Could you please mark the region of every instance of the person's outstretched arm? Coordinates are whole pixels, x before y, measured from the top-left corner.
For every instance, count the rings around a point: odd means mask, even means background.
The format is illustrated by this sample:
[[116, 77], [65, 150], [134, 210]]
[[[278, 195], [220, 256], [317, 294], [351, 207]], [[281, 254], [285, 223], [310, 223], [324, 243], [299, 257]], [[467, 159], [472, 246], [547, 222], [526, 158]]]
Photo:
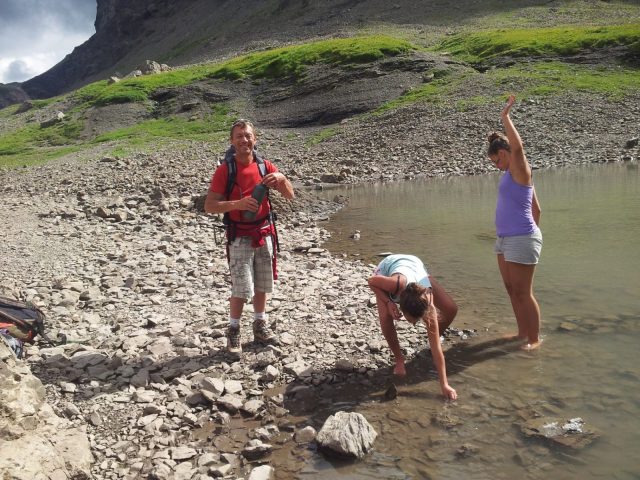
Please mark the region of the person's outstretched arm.
[[389, 293], [394, 288], [396, 280], [393, 278], [380, 275], [374, 275], [368, 279], [368, 284], [376, 296], [377, 307], [381, 329], [387, 343], [394, 356], [395, 361], [394, 374], [401, 376], [407, 375], [404, 365], [404, 360], [395, 328], [394, 321], [400, 318], [400, 313], [396, 305], [389, 297]]
[[442, 393], [446, 399], [453, 400], [457, 399], [457, 393], [448, 383], [445, 359], [441, 344], [436, 309], [432, 301], [430, 306], [428, 307], [426, 323], [427, 331], [432, 357], [438, 373], [439, 381]]

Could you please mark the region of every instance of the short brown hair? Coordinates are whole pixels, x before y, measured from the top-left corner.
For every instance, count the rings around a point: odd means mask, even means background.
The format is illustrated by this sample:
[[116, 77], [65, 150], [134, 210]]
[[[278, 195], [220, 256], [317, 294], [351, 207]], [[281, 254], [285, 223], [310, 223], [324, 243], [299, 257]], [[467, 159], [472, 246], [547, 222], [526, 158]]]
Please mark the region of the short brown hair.
[[231, 127], [230, 131], [230, 135], [231, 139], [233, 136], [233, 132], [236, 127], [245, 128], [251, 128], [255, 136], [255, 129], [253, 124], [249, 120], [243, 119], [236, 119], [238, 120], [234, 121]]

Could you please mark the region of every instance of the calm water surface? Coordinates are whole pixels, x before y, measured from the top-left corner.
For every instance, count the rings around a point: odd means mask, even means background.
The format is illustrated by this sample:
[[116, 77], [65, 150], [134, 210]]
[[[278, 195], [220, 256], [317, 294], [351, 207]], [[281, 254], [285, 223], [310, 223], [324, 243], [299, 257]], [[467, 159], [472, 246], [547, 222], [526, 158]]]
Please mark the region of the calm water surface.
[[[410, 378], [395, 402], [380, 402], [378, 392], [345, 393], [345, 405], [325, 405], [330, 412], [345, 409], [363, 413], [379, 433], [374, 453], [362, 462], [346, 465], [330, 463], [314, 452], [302, 452], [281, 478], [330, 479], [358, 478], [527, 479], [640, 479], [640, 368], [638, 363], [640, 331], [640, 177], [637, 164], [621, 164], [534, 172], [536, 187], [543, 210], [541, 224], [544, 240], [541, 262], [536, 270], [535, 289], [542, 311], [544, 345], [539, 352], [525, 353], [490, 342], [516, 328], [492, 249], [494, 240], [493, 218], [498, 175], [373, 186], [335, 191], [350, 197], [349, 206], [331, 220], [333, 236], [327, 248], [378, 263], [377, 253], [388, 251], [416, 254], [425, 260], [429, 270], [457, 300], [461, 311], [453, 326], [478, 329], [480, 335], [446, 353], [450, 382], [459, 393], [459, 402], [447, 405], [439, 399], [439, 387], [432, 373], [424, 375], [431, 358], [427, 354], [410, 366]], [[533, 410], [557, 418], [581, 417], [602, 435], [596, 443], [578, 452], [568, 452], [523, 438], [517, 426], [523, 413]], [[358, 242], [348, 238], [357, 228], [362, 234]]]

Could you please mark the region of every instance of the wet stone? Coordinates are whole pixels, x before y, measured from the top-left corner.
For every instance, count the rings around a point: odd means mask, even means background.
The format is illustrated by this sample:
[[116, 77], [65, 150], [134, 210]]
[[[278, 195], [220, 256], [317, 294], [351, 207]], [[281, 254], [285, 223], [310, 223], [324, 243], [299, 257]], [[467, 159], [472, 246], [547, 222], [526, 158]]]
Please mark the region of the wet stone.
[[595, 431], [587, 427], [583, 419], [579, 417], [568, 419], [563, 419], [544, 417], [528, 419], [520, 427], [523, 434], [528, 437], [538, 438], [548, 442], [575, 450], [579, 450], [588, 446], [598, 439], [600, 435]]
[[447, 411], [441, 411], [432, 417], [432, 423], [443, 428], [447, 429], [451, 429], [455, 427], [463, 424], [463, 422], [456, 416]]

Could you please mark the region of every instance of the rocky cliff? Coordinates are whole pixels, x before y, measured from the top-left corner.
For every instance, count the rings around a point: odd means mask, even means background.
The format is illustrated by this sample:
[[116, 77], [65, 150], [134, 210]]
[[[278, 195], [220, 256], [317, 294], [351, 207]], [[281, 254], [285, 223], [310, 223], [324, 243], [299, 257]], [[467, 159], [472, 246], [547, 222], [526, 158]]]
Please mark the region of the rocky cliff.
[[[444, 25], [459, 24], [480, 13], [490, 13], [493, 6], [474, 0], [463, 2], [397, 0], [391, 3], [386, 0], [249, 0], [241, 2], [233, 0], [155, 0], [151, 2], [131, 2], [127, 0], [97, 0], [96, 33], [50, 70], [21, 84], [23, 89], [31, 98], [45, 98], [69, 91], [89, 82], [105, 78], [117, 72], [126, 74], [146, 59], [153, 59], [173, 66], [224, 57], [232, 53], [327, 35], [353, 34], [365, 27], [380, 25], [414, 25], [419, 29], [434, 29]], [[501, 1], [501, 10], [537, 5], [548, 4], [547, 0]]]

